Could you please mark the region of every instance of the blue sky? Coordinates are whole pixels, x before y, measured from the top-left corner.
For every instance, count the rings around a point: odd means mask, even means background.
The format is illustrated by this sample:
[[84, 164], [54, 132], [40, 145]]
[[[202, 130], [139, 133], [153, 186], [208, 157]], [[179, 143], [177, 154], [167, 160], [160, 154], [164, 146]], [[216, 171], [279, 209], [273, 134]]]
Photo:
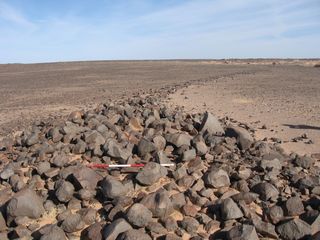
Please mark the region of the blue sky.
[[25, 62], [38, 62], [111, 59], [164, 59], [215, 58], [257, 58], [261, 57], [302, 58], [320, 58], [320, 0], [167, 0], [13, 0], [0, 0], [0, 63]]

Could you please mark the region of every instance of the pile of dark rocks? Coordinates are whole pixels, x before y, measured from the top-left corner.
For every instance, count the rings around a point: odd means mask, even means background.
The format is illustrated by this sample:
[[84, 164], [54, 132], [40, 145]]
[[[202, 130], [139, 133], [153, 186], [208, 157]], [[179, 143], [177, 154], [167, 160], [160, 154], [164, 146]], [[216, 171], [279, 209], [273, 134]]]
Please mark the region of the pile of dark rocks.
[[[92, 110], [71, 112], [67, 120], [56, 119], [35, 123], [32, 128], [12, 138], [4, 139], [0, 145], [1, 170], [0, 175], [0, 239], [98, 239], [144, 240], [153, 239], [229, 239], [233, 240], [248, 239], [320, 239], [320, 177], [319, 156], [310, 157], [293, 154], [286, 156], [277, 144], [264, 141], [255, 141], [252, 136], [254, 129], [226, 118], [219, 120], [211, 113], [189, 114], [179, 108], [171, 109], [159, 100], [161, 96], [153, 95], [137, 96], [121, 101], [111, 101]], [[144, 168], [95, 169], [91, 167], [94, 163], [119, 164], [145, 163]], [[175, 163], [174, 167], [165, 168], [159, 164]]]

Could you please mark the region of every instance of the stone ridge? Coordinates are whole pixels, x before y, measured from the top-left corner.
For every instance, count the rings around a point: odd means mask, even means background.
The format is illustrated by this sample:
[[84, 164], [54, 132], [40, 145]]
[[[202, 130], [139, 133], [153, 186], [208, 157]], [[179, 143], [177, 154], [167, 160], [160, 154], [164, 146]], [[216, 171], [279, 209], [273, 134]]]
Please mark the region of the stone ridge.
[[[254, 130], [227, 118], [218, 120], [212, 113], [187, 114], [181, 108], [169, 109], [162, 100], [172, 89], [164, 91], [119, 101], [110, 101], [91, 110], [72, 112], [66, 121], [40, 122], [4, 144], [0, 152], [1, 165], [0, 180], [0, 239], [156, 239], [300, 239], [304, 238], [317, 239], [320, 229], [319, 201], [320, 187], [318, 159], [295, 155], [286, 156], [276, 144], [256, 140], [251, 136]], [[91, 163], [122, 164], [145, 163], [142, 169], [132, 168], [103, 170], [89, 168]], [[174, 163], [176, 167], [164, 168], [160, 163]]]

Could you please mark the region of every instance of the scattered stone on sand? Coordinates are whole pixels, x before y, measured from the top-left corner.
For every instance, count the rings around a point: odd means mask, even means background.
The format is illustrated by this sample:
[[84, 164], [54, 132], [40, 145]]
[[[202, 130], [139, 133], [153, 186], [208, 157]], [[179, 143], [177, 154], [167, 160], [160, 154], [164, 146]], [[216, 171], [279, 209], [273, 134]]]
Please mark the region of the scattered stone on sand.
[[243, 213], [242, 212], [235, 202], [230, 198], [226, 198], [228, 199], [224, 199], [221, 205], [221, 215], [224, 220], [238, 219], [239, 218], [243, 217]]
[[279, 193], [279, 192], [276, 187], [271, 184], [267, 182], [262, 182], [257, 184], [253, 187], [253, 191], [259, 194], [259, 196], [262, 200], [267, 201], [271, 199], [275, 200], [278, 197]]
[[45, 233], [41, 236], [40, 240], [63, 240], [67, 239], [65, 233], [61, 228], [56, 225], [52, 225], [48, 227]]
[[[111, 99], [91, 110], [72, 112], [67, 120], [53, 119], [35, 124], [5, 144], [0, 145], [0, 202], [2, 209], [0, 216], [0, 239], [80, 239], [143, 239], [233, 239], [298, 239], [312, 237], [318, 239], [320, 228], [319, 201], [320, 191], [318, 155], [302, 156], [295, 154], [286, 155], [276, 142], [265, 140], [256, 141], [251, 135], [255, 129], [228, 117], [219, 120], [208, 112], [195, 114], [185, 113], [182, 108], [170, 109], [162, 102], [167, 93], [176, 90], [170, 87], [163, 92], [157, 92], [117, 100]], [[145, 164], [140, 168], [102, 168], [100, 164]], [[172, 167], [160, 166], [172, 162]]]
[[291, 197], [285, 202], [285, 206], [286, 214], [289, 216], [297, 216], [303, 213], [304, 213], [304, 206], [302, 200], [301, 201], [300, 197]]
[[252, 145], [253, 141], [253, 139], [249, 132], [245, 129], [240, 127], [234, 126], [228, 126], [228, 128], [226, 130], [226, 136], [231, 137], [235, 137], [239, 146], [239, 148], [243, 150], [247, 150]]
[[222, 187], [228, 187], [230, 184], [230, 180], [228, 174], [224, 170], [215, 168], [207, 172], [204, 178], [204, 180], [205, 184], [211, 187], [217, 188]]
[[147, 208], [143, 205], [139, 203], [136, 203], [130, 207], [127, 213], [127, 220], [133, 225], [139, 227], [145, 227], [152, 219], [152, 212]]
[[15, 194], [14, 196], [9, 202], [7, 206], [7, 214], [12, 217], [27, 217], [31, 218], [36, 219], [40, 218], [45, 211], [43, 206], [43, 202], [42, 200], [33, 190], [29, 189], [24, 189]]
[[63, 182], [57, 184], [56, 190], [55, 194], [57, 198], [60, 202], [68, 202], [73, 197], [74, 191], [74, 187], [71, 183], [67, 181], [63, 181]]
[[152, 212], [154, 217], [162, 218], [165, 217], [169, 216], [173, 211], [173, 204], [170, 199], [167, 191], [163, 189], [161, 189], [156, 192], [152, 193], [151, 193], [141, 200], [143, 201], [139, 202], [144, 205], [146, 207]]
[[70, 233], [78, 231], [84, 228], [85, 224], [82, 220], [82, 216], [80, 214], [76, 213], [75, 214], [71, 214], [66, 217], [63, 221], [61, 225], [61, 227], [65, 232]]
[[151, 185], [158, 181], [161, 177], [163, 177], [167, 175], [167, 170], [159, 164], [154, 162], [148, 162], [143, 168], [137, 175], [136, 178], [139, 183], [143, 185]]
[[123, 218], [119, 218], [111, 223], [105, 227], [103, 231], [103, 235], [104, 239], [116, 240], [117, 238], [120, 234], [132, 229], [131, 225], [124, 219]]
[[205, 131], [206, 131], [211, 134], [219, 135], [224, 134], [224, 130], [221, 125], [221, 124], [217, 118], [210, 113], [209, 112], [205, 112], [200, 128], [200, 131], [204, 132]]
[[301, 239], [305, 238], [306, 237], [310, 237], [311, 235], [311, 227], [305, 222], [299, 219], [293, 219], [288, 221], [287, 221], [278, 225], [278, 227], [276, 228], [281, 238], [290, 240]]
[[118, 197], [123, 196], [126, 194], [126, 189], [124, 185], [119, 181], [111, 177], [106, 177], [102, 182], [102, 191], [103, 195], [107, 198], [113, 199]]
[[243, 225], [236, 226], [231, 229], [228, 233], [227, 235], [228, 239], [233, 240], [241, 239], [245, 240], [246, 239], [255, 240], [259, 240], [259, 238], [257, 234], [254, 226], [250, 225], [242, 224]]

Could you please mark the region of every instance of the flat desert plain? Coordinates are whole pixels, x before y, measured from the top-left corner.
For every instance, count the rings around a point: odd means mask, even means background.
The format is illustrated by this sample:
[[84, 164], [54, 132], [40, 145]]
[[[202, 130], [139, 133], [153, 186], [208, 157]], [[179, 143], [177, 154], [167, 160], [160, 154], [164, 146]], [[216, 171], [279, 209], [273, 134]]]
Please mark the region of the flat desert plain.
[[320, 191], [320, 67], [313, 67], [312, 61], [256, 60], [199, 61], [114, 61], [0, 65], [0, 125], [1, 129], [0, 150], [0, 239], [185, 239], [320, 239], [320, 215], [319, 211]]
[[209, 111], [221, 118], [226, 116], [247, 124], [255, 129], [255, 135], [257, 139], [269, 138], [280, 143], [287, 153], [294, 151], [300, 154], [310, 154], [320, 152], [320, 68], [313, 67], [316, 61], [262, 60], [208, 61], [175, 61], [109, 61], [30, 64], [0, 64], [0, 133], [2, 137], [17, 131], [22, 130], [36, 120], [45, 119], [49, 117], [64, 117], [73, 110], [86, 109], [111, 99], [128, 97], [135, 94], [142, 94], [168, 86], [175, 87], [177, 91], [165, 100], [171, 107], [182, 106], [189, 112]]

